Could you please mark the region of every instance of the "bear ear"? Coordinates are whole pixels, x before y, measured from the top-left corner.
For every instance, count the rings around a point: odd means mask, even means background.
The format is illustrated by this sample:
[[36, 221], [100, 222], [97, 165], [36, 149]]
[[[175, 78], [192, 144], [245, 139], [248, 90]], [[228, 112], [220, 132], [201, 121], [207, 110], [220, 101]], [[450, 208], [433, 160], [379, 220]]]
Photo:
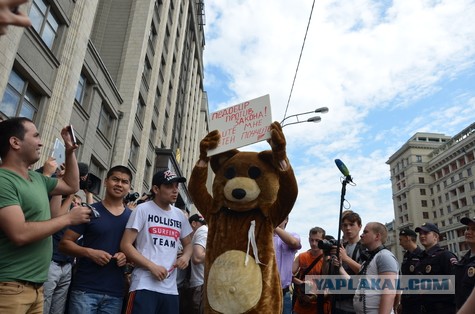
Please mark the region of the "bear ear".
[[212, 169], [214, 173], [216, 173], [224, 162], [228, 160], [238, 153], [239, 153], [239, 151], [235, 149], [228, 151], [215, 155], [210, 158], [210, 164]]

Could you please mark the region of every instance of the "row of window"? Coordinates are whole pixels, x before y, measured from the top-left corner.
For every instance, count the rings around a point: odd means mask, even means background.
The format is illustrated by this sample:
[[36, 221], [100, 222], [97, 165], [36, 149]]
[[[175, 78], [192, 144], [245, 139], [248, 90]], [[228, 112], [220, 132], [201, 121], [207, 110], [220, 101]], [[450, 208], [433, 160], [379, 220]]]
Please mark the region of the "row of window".
[[[22, 76], [14, 69], [13, 69], [10, 74], [7, 86], [2, 100], [0, 103], [0, 112], [6, 117], [18, 117], [16, 116], [26, 117], [34, 121], [40, 109], [40, 105], [42, 97], [34, 88], [33, 84]], [[112, 133], [113, 119], [112, 115], [109, 113], [105, 106], [102, 106], [97, 129], [103, 134], [105, 138], [109, 139]], [[84, 97], [87, 84], [87, 80], [85, 76], [81, 75], [77, 88], [75, 100], [79, 105], [84, 106]]]

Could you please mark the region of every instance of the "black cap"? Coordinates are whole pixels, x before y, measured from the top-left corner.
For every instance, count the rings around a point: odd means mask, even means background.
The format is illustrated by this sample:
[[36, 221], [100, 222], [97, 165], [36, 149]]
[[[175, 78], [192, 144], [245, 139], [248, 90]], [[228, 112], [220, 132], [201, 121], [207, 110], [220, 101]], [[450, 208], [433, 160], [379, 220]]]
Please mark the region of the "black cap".
[[464, 217], [460, 219], [460, 222], [465, 225], [474, 224], [475, 224], [475, 218]]
[[421, 230], [425, 232], [430, 232], [430, 231], [434, 232], [438, 234], [440, 234], [438, 227], [435, 224], [431, 223], [424, 223], [421, 227], [417, 227], [415, 230], [415, 232], [420, 232]]
[[206, 221], [205, 220], [202, 216], [198, 214], [195, 214], [191, 216], [190, 215], [189, 220], [188, 218], [190, 224], [195, 221], [195, 222], [199, 222], [203, 225], [206, 225]]
[[402, 229], [399, 234], [401, 237], [401, 235], [404, 236], [408, 236], [417, 237], [417, 233], [414, 231], [408, 228], [404, 228], [406, 229]]
[[160, 186], [162, 184], [168, 184], [176, 182], [182, 183], [186, 182], [186, 178], [182, 177], [178, 177], [175, 173], [169, 170], [163, 170], [165, 171], [160, 171], [156, 173], [153, 177], [152, 181], [152, 185]]

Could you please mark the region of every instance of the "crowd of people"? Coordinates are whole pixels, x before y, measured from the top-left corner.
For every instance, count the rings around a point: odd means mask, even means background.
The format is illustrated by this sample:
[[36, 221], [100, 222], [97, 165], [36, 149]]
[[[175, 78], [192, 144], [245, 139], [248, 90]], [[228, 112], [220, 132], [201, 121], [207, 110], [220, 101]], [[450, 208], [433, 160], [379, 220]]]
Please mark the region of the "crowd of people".
[[[208, 229], [204, 218], [198, 214], [188, 217], [186, 212], [174, 206], [178, 196], [178, 185], [187, 181], [169, 170], [158, 171], [153, 177], [151, 191], [143, 195], [139, 202], [127, 203], [133, 175], [129, 168], [120, 165], [110, 168], [104, 181], [104, 199], [94, 202], [91, 193], [85, 190], [86, 200], [75, 194], [81, 186], [80, 163], [76, 161], [75, 151], [78, 146], [72, 140], [68, 127], [62, 128], [61, 135], [65, 144], [66, 162], [60, 166], [50, 157], [37, 172], [31, 168], [40, 158], [42, 144], [38, 130], [30, 119], [19, 117], [0, 122], [0, 244], [0, 313], [203, 313], [204, 272]], [[341, 228], [343, 239], [341, 246], [319, 226], [309, 230], [309, 250], [296, 255], [302, 246], [299, 234], [286, 230], [288, 217], [274, 230], [274, 249], [282, 287], [283, 313], [307, 314], [392, 313], [469, 313], [467, 307], [473, 302], [475, 279], [475, 220], [464, 216], [459, 223], [466, 225], [465, 240], [470, 249], [458, 262], [456, 255], [439, 245], [440, 231], [436, 225], [428, 222], [412, 230], [401, 229], [398, 242], [405, 251], [401, 266], [393, 254], [384, 245], [389, 234], [384, 224], [369, 221], [364, 228], [359, 214], [349, 210], [342, 213]], [[433, 293], [426, 291], [417, 295], [387, 288], [382, 293], [370, 293], [359, 284], [354, 292], [338, 293], [326, 290], [319, 291], [311, 276], [338, 275], [348, 279], [354, 276], [378, 276], [395, 280], [402, 276], [447, 276], [455, 288], [455, 293]]]
[[[368, 222], [361, 233], [362, 221], [358, 214], [349, 210], [342, 213], [341, 230], [344, 236], [337, 255], [337, 245], [332, 245], [330, 250], [325, 248], [329, 243], [335, 244], [337, 242], [324, 242], [332, 237], [326, 236], [324, 228], [316, 227], [310, 229], [309, 236], [310, 250], [299, 254], [294, 258], [278, 259], [283, 245], [290, 254], [295, 254], [299, 242], [289, 242], [290, 232], [283, 235], [276, 229], [276, 237], [280, 237], [280, 241], [275, 241], [277, 258], [281, 278], [287, 278], [290, 273], [293, 277], [291, 286], [282, 279], [282, 285], [284, 300], [283, 313], [304, 314], [308, 313], [327, 314], [334, 313], [338, 314], [417, 313], [473, 313], [475, 299], [475, 218], [463, 217], [459, 223], [466, 225], [465, 240], [470, 249], [459, 261], [455, 254], [440, 246], [440, 231], [436, 225], [428, 222], [412, 230], [408, 228], [399, 231], [399, 243], [405, 252], [400, 266], [394, 254], [384, 246], [388, 235], [385, 225], [378, 222]], [[448, 281], [447, 287], [454, 287], [443, 293], [417, 286], [412, 290], [403, 291], [390, 287], [382, 288], [379, 293], [368, 292], [368, 288], [360, 284], [363, 276], [394, 281], [394, 287], [398, 287], [397, 282], [407, 282], [412, 279], [422, 281], [419, 276], [426, 276], [431, 279], [439, 279]], [[345, 291], [341, 293], [325, 290], [320, 291], [311, 277], [337, 274], [346, 279], [356, 278], [358, 282], [354, 291]], [[287, 293], [293, 285], [292, 307], [285, 306]], [[298, 236], [294, 235], [294, 241], [299, 241]], [[418, 247], [417, 237], [422, 247]], [[287, 267], [292, 264], [292, 271]]]
[[[65, 144], [66, 162], [59, 166], [50, 157], [38, 172], [30, 168], [40, 159], [41, 139], [34, 123], [26, 118], [13, 118], [0, 122], [0, 269], [0, 313], [112, 313], [203, 313], [204, 264], [208, 231], [205, 220], [198, 213], [187, 218], [187, 213], [174, 206], [178, 195], [178, 184], [187, 180], [168, 170], [157, 172], [153, 177], [151, 191], [132, 206], [123, 201], [131, 190], [132, 172], [126, 166], [117, 165], [108, 170], [104, 184], [106, 196], [95, 203], [91, 193], [85, 190], [86, 200], [75, 194], [80, 188], [80, 168], [75, 155], [77, 144], [72, 141], [68, 127], [62, 128], [61, 135]], [[405, 253], [400, 266], [396, 258], [384, 245], [388, 235], [386, 227], [378, 222], [370, 222], [362, 229], [361, 217], [351, 210], [342, 213], [341, 228], [344, 238], [340, 247], [320, 226], [309, 230], [309, 250], [296, 255], [301, 248], [301, 240], [297, 233], [287, 231], [288, 216], [275, 230], [274, 247], [282, 289], [284, 314], [316, 314], [430, 313], [434, 314], [473, 313], [475, 301], [475, 218], [464, 217], [459, 222], [466, 226], [465, 240], [470, 249], [460, 260], [451, 252], [439, 245], [440, 231], [434, 223], [425, 223], [414, 230], [402, 229], [399, 234], [399, 242]], [[328, 291], [316, 291], [315, 282], [307, 278], [320, 275], [363, 276], [382, 276], [393, 279], [403, 276], [454, 276], [455, 293], [437, 294], [428, 292], [412, 294], [388, 288], [382, 293], [369, 293], [359, 285], [355, 292], [333, 294]], [[28, 0], [0, 0], [0, 35], [6, 34], [8, 25], [28, 27], [32, 21], [17, 8]], [[147, 237], [148, 232], [166, 237]], [[417, 246], [417, 237], [422, 247]]]

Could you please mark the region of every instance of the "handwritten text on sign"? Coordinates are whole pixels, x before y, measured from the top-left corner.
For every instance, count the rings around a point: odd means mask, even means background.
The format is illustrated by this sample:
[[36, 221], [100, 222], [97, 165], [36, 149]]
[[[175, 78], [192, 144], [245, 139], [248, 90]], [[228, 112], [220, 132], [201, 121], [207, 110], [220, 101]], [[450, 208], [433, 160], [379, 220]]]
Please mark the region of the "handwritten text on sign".
[[210, 156], [226, 151], [255, 143], [270, 138], [270, 125], [272, 121], [270, 106], [270, 99], [269, 94], [258, 98], [241, 103], [210, 114], [210, 130], [219, 130], [221, 133], [221, 139], [217, 148], [208, 151], [208, 156]]

